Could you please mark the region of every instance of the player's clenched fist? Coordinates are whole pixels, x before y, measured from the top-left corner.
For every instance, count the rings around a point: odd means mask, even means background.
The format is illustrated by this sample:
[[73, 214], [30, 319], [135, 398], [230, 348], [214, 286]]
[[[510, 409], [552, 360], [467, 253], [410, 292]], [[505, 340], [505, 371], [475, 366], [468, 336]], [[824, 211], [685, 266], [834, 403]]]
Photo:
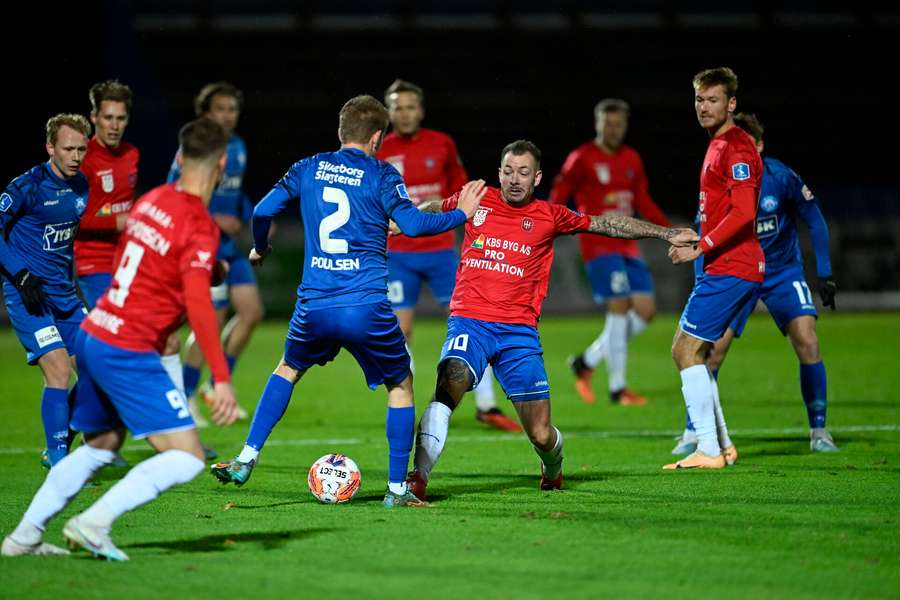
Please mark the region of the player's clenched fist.
[[263, 263], [265, 258], [271, 251], [271, 245], [267, 249], [261, 252], [254, 248], [250, 252], [248, 258], [249, 262], [254, 266], [261, 266]]
[[224, 260], [217, 260], [214, 264], [212, 269], [211, 286], [215, 287], [224, 283], [229, 272], [230, 268], [229, 263]]
[[484, 180], [479, 179], [466, 183], [460, 192], [458, 199], [457, 207], [465, 213], [470, 219], [474, 214], [486, 192], [485, 184]]
[[699, 235], [693, 229], [685, 228], [670, 228], [667, 237], [667, 239], [673, 247], [682, 247], [693, 246], [699, 239]]
[[692, 244], [679, 247], [674, 245], [670, 246], [668, 254], [673, 264], [680, 264], [688, 262], [691, 262], [701, 255], [702, 253], [698, 246]]

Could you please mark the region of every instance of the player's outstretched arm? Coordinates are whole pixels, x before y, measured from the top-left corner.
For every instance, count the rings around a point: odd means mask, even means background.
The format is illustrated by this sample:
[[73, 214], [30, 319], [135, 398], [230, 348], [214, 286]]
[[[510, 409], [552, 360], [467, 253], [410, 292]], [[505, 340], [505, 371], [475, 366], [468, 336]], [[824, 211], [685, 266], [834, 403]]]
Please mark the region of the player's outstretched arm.
[[390, 216], [403, 233], [412, 237], [434, 235], [454, 228], [466, 222], [473, 215], [486, 191], [483, 180], [466, 183], [459, 195], [456, 209], [440, 214], [425, 214], [413, 207], [409, 201], [397, 203]]
[[591, 223], [588, 232], [616, 238], [633, 239], [655, 238], [667, 241], [675, 247], [692, 246], [699, 238], [696, 232], [687, 228], [672, 228], [660, 226], [649, 222], [622, 215], [609, 214], [591, 216]]

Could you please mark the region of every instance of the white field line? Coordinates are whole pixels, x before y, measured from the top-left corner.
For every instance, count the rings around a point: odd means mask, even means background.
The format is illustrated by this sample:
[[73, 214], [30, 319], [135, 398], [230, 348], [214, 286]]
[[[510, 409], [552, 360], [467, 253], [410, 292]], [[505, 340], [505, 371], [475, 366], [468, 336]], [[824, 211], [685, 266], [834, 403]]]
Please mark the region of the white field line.
[[[681, 430], [641, 430], [569, 432], [562, 430], [566, 439], [579, 438], [592, 439], [639, 438], [673, 437], [680, 434]], [[384, 442], [383, 437], [376, 438], [337, 438], [315, 439], [274, 439], [267, 442], [266, 446], [326, 446], [351, 445]], [[452, 444], [466, 443], [522, 441], [525, 435], [517, 433], [498, 433], [490, 435], [450, 435], [448, 442]], [[731, 436], [754, 436], [804, 434], [808, 432], [808, 428], [797, 427], [769, 428], [729, 429]], [[900, 424], [883, 424], [881, 425], [865, 425], [830, 427], [829, 431], [840, 433], [879, 432], [900, 432]], [[9, 455], [41, 452], [41, 448], [0, 448], [0, 455]]]

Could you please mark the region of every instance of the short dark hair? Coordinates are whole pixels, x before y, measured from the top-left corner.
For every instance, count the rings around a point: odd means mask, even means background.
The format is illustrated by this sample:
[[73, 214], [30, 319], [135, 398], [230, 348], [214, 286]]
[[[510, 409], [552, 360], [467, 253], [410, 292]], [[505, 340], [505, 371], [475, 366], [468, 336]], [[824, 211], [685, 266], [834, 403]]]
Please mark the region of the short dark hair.
[[630, 106], [626, 101], [614, 98], [606, 98], [599, 101], [595, 107], [594, 111], [595, 117], [601, 113], [607, 113], [611, 112], [620, 113], [624, 113], [626, 117], [630, 115]]
[[735, 124], [752, 136], [757, 143], [762, 140], [765, 129], [763, 125], [754, 114], [743, 113], [739, 113], [734, 115], [733, 119]]
[[386, 105], [389, 105], [391, 95], [403, 92], [410, 92], [416, 94], [421, 104], [424, 104], [424, 92], [421, 87], [413, 83], [398, 78], [386, 89], [384, 97]]
[[225, 151], [228, 141], [228, 135], [222, 126], [208, 118], [202, 117], [189, 122], [183, 126], [179, 132], [179, 142], [183, 159], [203, 162], [217, 159]]
[[728, 98], [735, 97], [738, 87], [738, 78], [734, 71], [727, 67], [719, 67], [701, 71], [693, 78], [693, 85], [696, 90], [705, 89], [717, 85], [723, 85]]
[[86, 137], [90, 137], [92, 129], [90, 123], [83, 115], [68, 113], [61, 113], [50, 118], [47, 122], [45, 127], [46, 133], [46, 143], [54, 145], [57, 140], [59, 131], [62, 126], [67, 126], [81, 133]]
[[239, 112], [243, 109], [244, 97], [242, 91], [232, 84], [224, 81], [220, 81], [205, 85], [196, 96], [194, 100], [194, 104], [195, 114], [199, 117], [204, 115], [210, 110], [213, 97], [219, 95], [232, 97], [236, 100]]
[[520, 156], [526, 154], [531, 154], [535, 160], [536, 164], [536, 170], [540, 169], [542, 154], [540, 150], [533, 142], [526, 140], [517, 140], [506, 145], [501, 152], [501, 165], [507, 153], [511, 153], [516, 156]]
[[378, 131], [386, 131], [389, 123], [388, 111], [380, 101], [369, 95], [362, 95], [351, 98], [344, 104], [339, 114], [339, 126], [338, 133], [341, 143], [367, 143], [373, 134]]
[[132, 109], [132, 92], [129, 86], [120, 82], [114, 78], [106, 81], [94, 84], [90, 89], [89, 96], [93, 113], [99, 113], [103, 101], [112, 101], [125, 103], [126, 111], [130, 116]]

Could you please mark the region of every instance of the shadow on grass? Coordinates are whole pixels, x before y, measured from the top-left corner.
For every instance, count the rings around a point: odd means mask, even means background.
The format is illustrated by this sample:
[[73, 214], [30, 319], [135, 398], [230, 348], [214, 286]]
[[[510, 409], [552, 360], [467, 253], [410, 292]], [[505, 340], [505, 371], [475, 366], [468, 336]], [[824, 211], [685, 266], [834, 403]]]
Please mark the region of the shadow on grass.
[[283, 531], [236, 533], [212, 535], [194, 539], [144, 542], [123, 545], [124, 548], [146, 548], [167, 550], [175, 552], [194, 552], [201, 553], [226, 551], [232, 549], [241, 544], [248, 543], [258, 544], [265, 550], [279, 549], [284, 546], [287, 542], [305, 539], [324, 534], [332, 533], [339, 530], [338, 528], [311, 528]]

